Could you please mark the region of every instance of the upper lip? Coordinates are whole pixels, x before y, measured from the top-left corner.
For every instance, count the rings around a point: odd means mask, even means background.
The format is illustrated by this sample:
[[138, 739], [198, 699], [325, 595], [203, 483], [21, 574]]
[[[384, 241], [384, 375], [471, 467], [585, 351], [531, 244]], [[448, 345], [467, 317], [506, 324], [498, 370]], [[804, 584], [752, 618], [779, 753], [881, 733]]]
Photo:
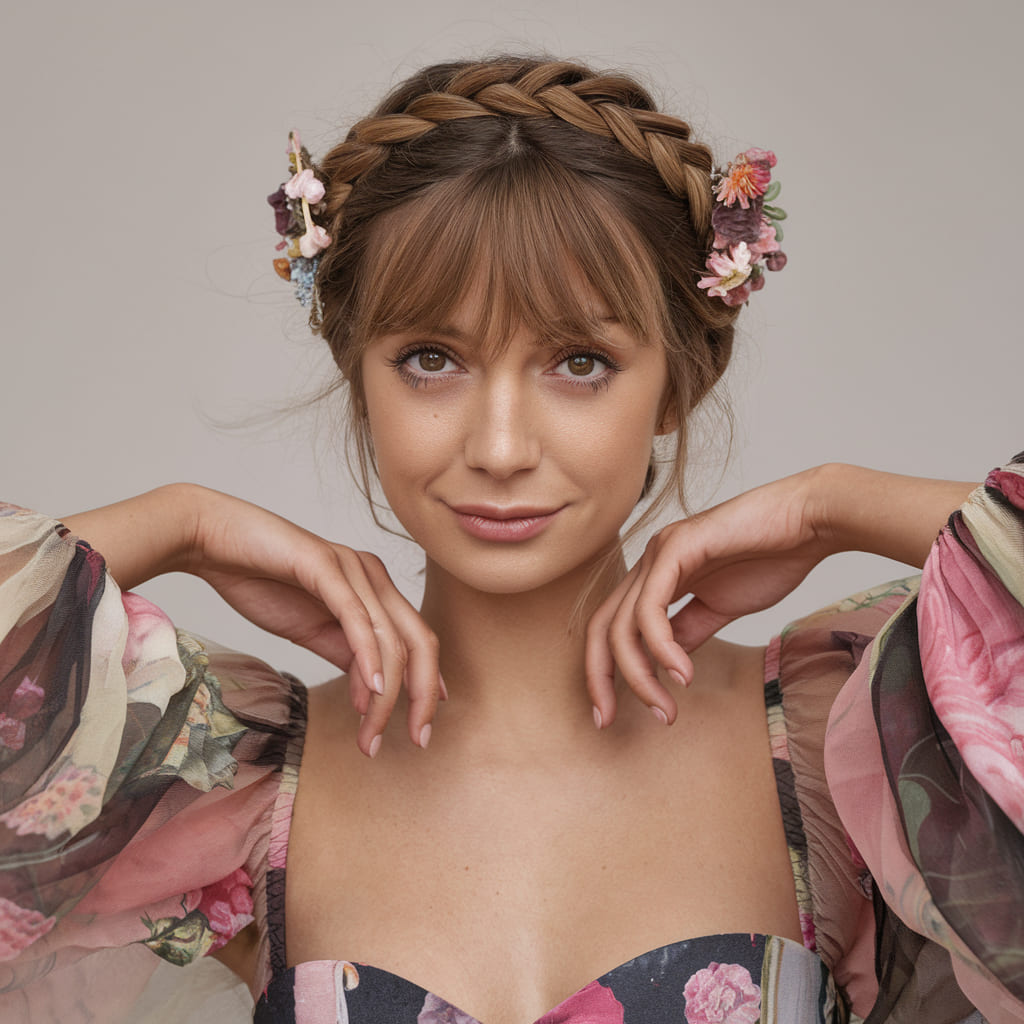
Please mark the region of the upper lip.
[[481, 504], [460, 504], [448, 506], [458, 514], [475, 516], [495, 520], [505, 520], [535, 518], [551, 515], [560, 510], [560, 507], [547, 507], [518, 505], [504, 507]]

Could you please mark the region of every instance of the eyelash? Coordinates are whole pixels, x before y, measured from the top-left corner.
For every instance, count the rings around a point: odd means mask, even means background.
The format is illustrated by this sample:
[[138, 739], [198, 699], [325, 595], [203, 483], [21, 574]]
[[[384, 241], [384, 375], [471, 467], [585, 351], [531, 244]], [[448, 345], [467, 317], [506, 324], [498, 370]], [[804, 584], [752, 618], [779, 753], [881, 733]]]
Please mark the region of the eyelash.
[[434, 344], [428, 345], [421, 344], [408, 347], [400, 351], [388, 360], [390, 364], [396, 371], [403, 382], [414, 388], [427, 385], [438, 380], [443, 380], [450, 376], [450, 371], [432, 374], [419, 374], [412, 371], [407, 365], [409, 360], [414, 356], [429, 353], [439, 354], [452, 361], [457, 363], [456, 357], [442, 346]]
[[[408, 347], [398, 352], [387, 361], [395, 369], [402, 381], [412, 388], [416, 388], [447, 379], [451, 375], [451, 371], [434, 373], [416, 373], [409, 368], [408, 363], [412, 357], [427, 353], [435, 353], [457, 363], [457, 358], [443, 346], [435, 344], [425, 345], [420, 344]], [[554, 358], [553, 365], [557, 367], [569, 359], [581, 356], [591, 358], [605, 367], [605, 371], [601, 376], [591, 379], [575, 378], [570, 374], [565, 377], [572, 387], [587, 387], [594, 391], [600, 391], [609, 387], [613, 376], [621, 371], [621, 366], [605, 352], [582, 347], [562, 349]]]
[[563, 349], [555, 358], [554, 365], [558, 366], [569, 359], [581, 356], [589, 358], [604, 365], [606, 371], [600, 376], [592, 379], [574, 378], [572, 374], [567, 377], [573, 387], [587, 387], [594, 391], [598, 391], [609, 388], [612, 378], [622, 369], [621, 365], [614, 360], [605, 352], [582, 347]]

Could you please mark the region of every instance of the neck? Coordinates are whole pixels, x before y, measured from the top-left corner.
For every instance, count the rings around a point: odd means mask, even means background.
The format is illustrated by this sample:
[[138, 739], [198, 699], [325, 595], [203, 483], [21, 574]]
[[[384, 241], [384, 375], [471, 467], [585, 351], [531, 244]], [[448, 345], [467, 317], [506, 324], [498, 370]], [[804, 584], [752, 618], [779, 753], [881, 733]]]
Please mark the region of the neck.
[[451, 696], [451, 711], [474, 718], [477, 728], [494, 728], [508, 735], [536, 735], [538, 731], [593, 730], [591, 703], [585, 687], [585, 625], [590, 612], [625, 570], [621, 558], [610, 566], [594, 591], [595, 597], [580, 608], [580, 598], [590, 580], [591, 565], [529, 593], [498, 594], [481, 592], [463, 584], [429, 561], [421, 613], [440, 640], [441, 669]]

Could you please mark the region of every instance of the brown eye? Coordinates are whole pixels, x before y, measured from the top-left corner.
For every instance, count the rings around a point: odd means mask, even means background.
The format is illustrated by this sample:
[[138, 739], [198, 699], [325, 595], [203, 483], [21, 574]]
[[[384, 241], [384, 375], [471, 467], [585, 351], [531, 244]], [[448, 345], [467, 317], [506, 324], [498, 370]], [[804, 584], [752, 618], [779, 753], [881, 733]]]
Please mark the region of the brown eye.
[[420, 369], [430, 373], [435, 373], [443, 370], [448, 358], [441, 352], [428, 350], [418, 354], [417, 361]]
[[591, 355], [579, 354], [570, 357], [566, 360], [567, 366], [571, 374], [578, 376], [588, 376], [595, 370], [595, 359]]

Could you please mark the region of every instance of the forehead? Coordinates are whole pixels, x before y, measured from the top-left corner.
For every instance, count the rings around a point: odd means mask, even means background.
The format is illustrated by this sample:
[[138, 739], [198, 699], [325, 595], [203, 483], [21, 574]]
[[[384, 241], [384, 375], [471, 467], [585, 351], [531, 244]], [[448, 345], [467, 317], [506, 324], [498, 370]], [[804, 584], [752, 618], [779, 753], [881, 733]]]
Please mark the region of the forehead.
[[451, 327], [494, 346], [521, 330], [549, 343], [605, 336], [611, 323], [645, 343], [663, 336], [666, 304], [652, 256], [621, 213], [593, 188], [576, 180], [525, 182], [514, 178], [506, 181], [446, 182], [387, 215], [375, 226], [363, 265], [364, 277], [354, 318], [355, 335], [367, 342], [382, 335], [415, 330], [439, 331]]

